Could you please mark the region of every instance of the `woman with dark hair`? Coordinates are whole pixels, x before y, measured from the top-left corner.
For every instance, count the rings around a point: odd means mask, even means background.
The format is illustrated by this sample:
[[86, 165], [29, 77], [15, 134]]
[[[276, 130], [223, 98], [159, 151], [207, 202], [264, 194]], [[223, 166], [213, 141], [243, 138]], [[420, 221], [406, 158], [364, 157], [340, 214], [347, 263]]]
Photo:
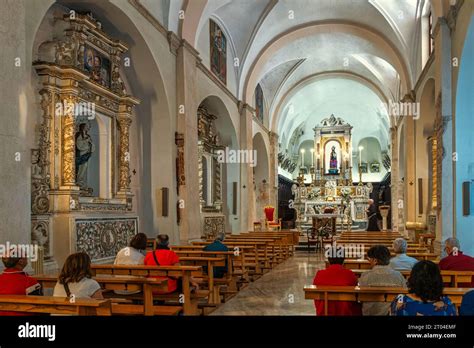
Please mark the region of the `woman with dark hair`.
[[60, 274], [54, 289], [53, 296], [63, 297], [88, 298], [103, 299], [101, 288], [99, 284], [92, 278], [91, 265], [91, 260], [88, 254], [81, 252], [70, 255], [66, 260]]
[[[389, 266], [391, 254], [387, 247], [380, 245], [376, 245], [368, 250], [367, 257], [373, 269], [362, 274], [359, 280], [359, 285], [362, 287], [399, 287], [406, 288], [406, 280], [400, 272], [394, 270]], [[389, 315], [390, 303], [376, 302], [364, 302], [362, 309], [363, 315]]]
[[143, 233], [137, 233], [131, 240], [128, 247], [121, 249], [117, 254], [114, 264], [119, 265], [144, 265], [145, 252], [147, 243], [147, 235]]
[[[146, 234], [142, 233], [137, 233], [131, 240], [128, 247], [121, 249], [117, 254], [116, 258], [114, 262], [115, 265], [144, 265], [145, 253], [148, 239]], [[127, 295], [140, 293], [140, 291], [114, 290], [114, 293], [121, 295]]]
[[443, 296], [443, 280], [439, 269], [437, 265], [430, 261], [425, 260], [417, 262], [412, 270], [408, 282], [409, 293], [406, 295], [400, 295], [391, 303], [391, 315], [398, 316], [418, 316], [422, 315], [431, 316], [456, 316], [456, 307], [451, 301], [448, 296]]

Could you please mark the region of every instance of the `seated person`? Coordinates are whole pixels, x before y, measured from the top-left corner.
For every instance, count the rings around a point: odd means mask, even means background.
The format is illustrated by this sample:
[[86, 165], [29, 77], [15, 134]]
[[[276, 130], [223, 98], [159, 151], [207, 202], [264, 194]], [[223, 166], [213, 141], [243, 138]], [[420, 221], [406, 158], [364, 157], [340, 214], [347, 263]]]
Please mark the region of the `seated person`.
[[[203, 248], [203, 252], [204, 251], [229, 252], [228, 248], [223, 242], [225, 238], [225, 233], [220, 232], [222, 233], [218, 233], [214, 242], [208, 245]], [[223, 278], [227, 272], [228, 271], [227, 258], [226, 260], [226, 264], [224, 267], [220, 266], [215, 267], [214, 270], [214, 277], [217, 278]], [[203, 268], [204, 272], [207, 272], [207, 266], [206, 266], [204, 267]]]
[[143, 265], [144, 263], [146, 246], [148, 237], [143, 233], [139, 233], [134, 236], [130, 242], [128, 247], [121, 249], [117, 254], [114, 264], [119, 265]]
[[459, 314], [465, 316], [474, 316], [474, 290], [470, 290], [472, 291], [467, 292], [463, 297], [460, 309]]
[[394, 251], [397, 255], [390, 260], [390, 265], [394, 270], [401, 271], [410, 271], [413, 267], [418, 261], [418, 260], [410, 256], [406, 255], [407, 249], [407, 243], [405, 239], [401, 238], [394, 239], [393, 246]]
[[101, 287], [98, 282], [92, 279], [91, 264], [91, 260], [88, 254], [84, 252], [81, 252], [69, 255], [64, 264], [53, 292], [53, 296], [62, 297], [88, 298], [103, 299]]
[[[114, 262], [115, 265], [143, 265], [144, 263], [146, 246], [147, 246], [147, 235], [143, 233], [139, 233], [133, 237], [129, 244], [129, 246], [122, 249], [118, 252], [116, 258]], [[115, 294], [126, 295], [140, 293], [140, 291], [115, 290]]]
[[[144, 265], [155, 266], [179, 266], [179, 258], [177, 254], [169, 248], [169, 239], [168, 235], [164, 234], [157, 235], [157, 243], [156, 250], [147, 253], [144, 260]], [[178, 279], [170, 277], [153, 277], [159, 279], [168, 279], [168, 286], [167, 290], [161, 291], [154, 291], [154, 293], [159, 294], [165, 294], [174, 292], [181, 289], [178, 286]], [[191, 280], [191, 284], [197, 289], [198, 287], [197, 283]]]
[[[474, 271], [474, 258], [470, 256], [463, 254], [460, 248], [460, 243], [458, 239], [454, 238], [448, 238], [445, 242], [444, 252], [446, 252], [447, 256], [440, 260], [439, 265], [438, 264], [440, 270], [465, 271]], [[459, 284], [459, 287], [474, 287], [474, 277], [472, 277], [471, 284], [467, 283]]]
[[412, 269], [408, 282], [409, 295], [400, 295], [391, 303], [391, 315], [398, 316], [456, 316], [456, 307], [451, 301], [448, 296], [443, 296], [443, 283], [441, 274], [437, 265], [430, 261], [424, 260], [418, 262]]
[[[5, 267], [2, 274], [0, 274], [0, 295], [42, 295], [41, 287], [37, 280], [29, 276], [24, 270], [28, 263], [27, 258], [25, 257], [11, 257], [7, 256], [2, 258], [2, 261]], [[5, 316], [21, 316], [32, 315], [28, 313], [9, 311], [0, 311], [0, 315]]]
[[[362, 274], [359, 281], [359, 286], [382, 287], [401, 287], [406, 288], [406, 281], [401, 273], [392, 269], [389, 265], [391, 254], [387, 247], [380, 245], [375, 245], [368, 250], [367, 255], [369, 261], [372, 266], [372, 269]], [[381, 316], [389, 314], [390, 303], [376, 302], [364, 302], [362, 308], [363, 315], [377, 315]]]
[[[337, 248], [343, 248], [341, 247], [332, 247], [325, 252], [330, 265], [326, 269], [318, 271], [313, 281], [313, 285], [320, 286], [357, 286], [357, 278], [352, 271], [343, 267], [344, 259], [344, 253], [338, 254]], [[362, 314], [360, 304], [349, 301], [328, 301], [328, 315], [333, 316], [354, 316]], [[324, 300], [314, 300], [317, 315], [320, 316], [324, 315]], [[332, 255], [327, 255], [328, 250]]]

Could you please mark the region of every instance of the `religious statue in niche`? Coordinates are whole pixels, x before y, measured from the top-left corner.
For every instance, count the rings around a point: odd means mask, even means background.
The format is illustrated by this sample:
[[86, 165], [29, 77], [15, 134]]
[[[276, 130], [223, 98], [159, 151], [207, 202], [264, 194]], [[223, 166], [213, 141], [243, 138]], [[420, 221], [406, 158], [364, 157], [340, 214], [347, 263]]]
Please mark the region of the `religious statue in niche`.
[[92, 154], [95, 150], [95, 146], [89, 133], [89, 125], [86, 123], [81, 123], [79, 126], [79, 131], [75, 133], [76, 154], [75, 158], [76, 170], [76, 184], [83, 190], [90, 191], [91, 189], [87, 187], [87, 174], [88, 162], [91, 158]]
[[338, 174], [338, 164], [336, 150], [335, 146], [332, 146], [330, 156], [330, 163], [329, 174]]
[[110, 60], [96, 50], [90, 47], [85, 46], [84, 63], [84, 68], [90, 75], [92, 80], [100, 84], [105, 87], [110, 88], [110, 73], [111, 67]]

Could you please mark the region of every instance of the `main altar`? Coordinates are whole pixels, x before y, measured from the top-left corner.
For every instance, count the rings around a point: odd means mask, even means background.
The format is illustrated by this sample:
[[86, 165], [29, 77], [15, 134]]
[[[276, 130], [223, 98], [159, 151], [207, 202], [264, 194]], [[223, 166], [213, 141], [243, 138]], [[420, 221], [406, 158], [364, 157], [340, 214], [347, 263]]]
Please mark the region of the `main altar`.
[[304, 153], [302, 149], [302, 160], [298, 176], [292, 190], [294, 197], [293, 207], [296, 212], [296, 226], [300, 231], [306, 228], [312, 228], [317, 231], [326, 234], [335, 234], [338, 229], [352, 230], [352, 228], [365, 229], [367, 225], [366, 209], [372, 188], [372, 183], [362, 184], [362, 173], [359, 167], [359, 180], [358, 185], [353, 185], [352, 174], [352, 126], [340, 118], [331, 115], [314, 128], [314, 147], [311, 151], [311, 167], [305, 167]]

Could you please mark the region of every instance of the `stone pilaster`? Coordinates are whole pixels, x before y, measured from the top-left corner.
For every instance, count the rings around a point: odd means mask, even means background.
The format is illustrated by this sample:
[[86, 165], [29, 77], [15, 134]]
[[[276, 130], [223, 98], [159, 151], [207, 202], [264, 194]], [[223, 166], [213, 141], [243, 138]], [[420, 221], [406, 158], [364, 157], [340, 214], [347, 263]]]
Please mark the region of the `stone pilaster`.
[[405, 178], [404, 182], [405, 186], [404, 193], [404, 213], [405, 223], [409, 221], [414, 223], [416, 220], [416, 167], [415, 160], [416, 162], [415, 143], [415, 121], [413, 111], [415, 108], [415, 101], [416, 99], [413, 92], [404, 96], [401, 101], [403, 107], [409, 114], [404, 115], [405, 121], [405, 139], [399, 139], [405, 142]]
[[454, 149], [453, 144], [454, 139], [453, 134], [452, 105], [452, 75], [451, 36], [450, 29], [445, 18], [439, 18], [436, 26], [434, 32], [436, 52], [435, 61], [435, 72], [437, 77], [435, 88], [435, 95], [437, 96], [436, 111], [441, 122], [441, 135], [442, 141], [438, 150], [442, 152], [441, 163], [441, 202], [438, 202], [441, 206], [437, 228], [437, 238], [439, 242], [445, 239], [456, 235], [456, 229], [454, 217], [455, 207], [454, 191], [455, 189], [454, 170], [453, 153]]
[[398, 190], [399, 174], [398, 139], [398, 128], [395, 126], [390, 128], [391, 140], [391, 204], [391, 214], [392, 222], [391, 227], [393, 231], [399, 231], [399, 217], [398, 219], [399, 211], [399, 201]]
[[278, 214], [278, 148], [279, 150], [278, 141], [278, 134], [273, 132], [269, 132], [270, 148], [270, 157], [269, 180], [269, 186], [270, 194], [269, 196], [270, 204], [277, 208], [276, 214]]
[[197, 113], [198, 105], [196, 91], [197, 87], [197, 63], [199, 60], [198, 53], [184, 39], [176, 50], [177, 98], [177, 131], [182, 138], [182, 144], [181, 148], [184, 173], [180, 173], [180, 178], [177, 183], [178, 197], [177, 207], [180, 222], [179, 227], [180, 234], [179, 238], [183, 243], [193, 239], [199, 239], [201, 235], [200, 222], [199, 181], [199, 177], [196, 172], [196, 168], [198, 168], [198, 144]]
[[[250, 165], [250, 163], [242, 163], [240, 168], [241, 176], [241, 185], [240, 189], [241, 193], [240, 207], [241, 223], [241, 231], [243, 232], [248, 231], [253, 229], [253, 223], [256, 219], [255, 212], [255, 195], [253, 185], [253, 169]], [[239, 108], [240, 114], [240, 144], [241, 150], [253, 150], [252, 127], [252, 122], [253, 116], [248, 104], [241, 104]], [[257, 155], [257, 161], [261, 160]]]

